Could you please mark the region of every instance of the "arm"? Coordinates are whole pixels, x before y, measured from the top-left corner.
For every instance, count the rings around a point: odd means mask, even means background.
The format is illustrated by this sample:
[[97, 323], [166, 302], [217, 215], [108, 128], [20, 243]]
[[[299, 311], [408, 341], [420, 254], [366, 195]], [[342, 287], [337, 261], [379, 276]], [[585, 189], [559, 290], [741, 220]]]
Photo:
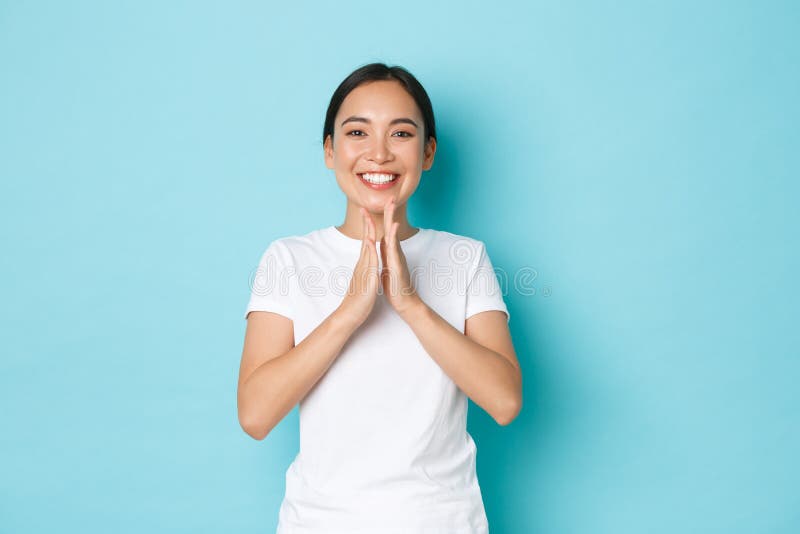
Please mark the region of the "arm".
[[[460, 332], [425, 303], [417, 293], [411, 281], [405, 256], [397, 238], [398, 223], [394, 219], [394, 199], [390, 197], [384, 209], [384, 227], [387, 231], [381, 248], [384, 268], [382, 275], [384, 294], [392, 306], [411, 328], [427, 352], [462, 391], [486, 411], [501, 425], [508, 425], [519, 413], [522, 403], [522, 381], [520, 367], [515, 354], [505, 312], [498, 310], [489, 310], [473, 314], [466, 320], [464, 333]], [[487, 256], [483, 255], [485, 267], [489, 267], [490, 263]]]
[[335, 360], [347, 340], [357, 328], [357, 324], [345, 316], [337, 309], [317, 326], [312, 332], [297, 345], [293, 346], [293, 325], [291, 319], [275, 313], [263, 311], [254, 311], [249, 313], [239, 377], [237, 400], [239, 422], [245, 432], [255, 439], [262, 440], [312, 388]]
[[304, 398], [325, 373], [338, 356], [346, 342], [368, 317], [374, 305], [380, 284], [374, 225], [366, 223], [366, 210], [361, 208], [365, 220], [360, 257], [356, 263], [347, 294], [340, 305], [295, 347], [293, 324], [291, 318], [269, 311], [253, 311], [249, 312], [237, 394], [238, 415], [241, 426], [251, 437], [262, 440], [299, 401]]
[[478, 313], [467, 319], [463, 334], [418, 298], [415, 306], [400, 314], [411, 328], [427, 352], [466, 395], [485, 410], [501, 425], [506, 425], [515, 419], [522, 406], [522, 380], [520, 367], [513, 347], [505, 313], [497, 310]]

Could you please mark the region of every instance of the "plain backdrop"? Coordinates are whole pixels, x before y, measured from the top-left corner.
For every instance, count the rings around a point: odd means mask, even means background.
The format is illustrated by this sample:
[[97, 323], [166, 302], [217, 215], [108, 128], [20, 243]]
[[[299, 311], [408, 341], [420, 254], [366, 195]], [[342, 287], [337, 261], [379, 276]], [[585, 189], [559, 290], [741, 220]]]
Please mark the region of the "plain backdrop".
[[0, 399], [0, 533], [273, 533], [288, 467], [299, 446], [296, 407], [263, 442], [247, 437], [236, 420], [236, 384], [245, 326], [243, 315], [256, 262], [271, 240], [343, 222], [345, 199], [323, 161], [320, 139], [326, 106], [335, 87], [352, 69], [375, 60], [405, 66], [420, 79], [433, 100], [439, 135], [437, 159], [409, 204], [411, 224], [483, 239], [498, 271], [528, 273], [534, 293], [507, 288], [510, 325], [524, 375], [524, 408], [512, 425], [501, 427], [471, 402], [468, 428], [478, 444], [478, 474], [493, 534], [788, 534], [800, 531], [798, 256], [800, 10], [794, 1], [743, 1], [659, 2], [199, 2], [1, 2], [0, 9], [0, 208], [2, 244]]

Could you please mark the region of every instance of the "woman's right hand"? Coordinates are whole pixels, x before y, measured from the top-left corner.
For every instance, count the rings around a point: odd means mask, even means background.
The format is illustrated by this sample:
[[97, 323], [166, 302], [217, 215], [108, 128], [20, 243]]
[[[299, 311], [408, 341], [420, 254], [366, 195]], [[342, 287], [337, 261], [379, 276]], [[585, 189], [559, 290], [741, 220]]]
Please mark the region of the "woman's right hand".
[[368, 317], [375, 303], [381, 283], [375, 237], [376, 233], [374, 222], [365, 209], [361, 206], [359, 209], [362, 216], [363, 230], [361, 253], [354, 269], [347, 293], [339, 307], [339, 311], [346, 317], [357, 325], [362, 324]]

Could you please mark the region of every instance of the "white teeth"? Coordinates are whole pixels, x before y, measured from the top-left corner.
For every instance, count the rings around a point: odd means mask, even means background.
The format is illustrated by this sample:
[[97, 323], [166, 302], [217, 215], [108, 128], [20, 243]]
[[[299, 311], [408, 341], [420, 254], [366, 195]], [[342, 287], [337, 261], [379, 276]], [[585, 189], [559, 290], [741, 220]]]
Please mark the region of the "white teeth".
[[395, 179], [395, 175], [391, 174], [364, 173], [362, 175], [366, 181], [376, 184], [382, 184], [387, 183]]

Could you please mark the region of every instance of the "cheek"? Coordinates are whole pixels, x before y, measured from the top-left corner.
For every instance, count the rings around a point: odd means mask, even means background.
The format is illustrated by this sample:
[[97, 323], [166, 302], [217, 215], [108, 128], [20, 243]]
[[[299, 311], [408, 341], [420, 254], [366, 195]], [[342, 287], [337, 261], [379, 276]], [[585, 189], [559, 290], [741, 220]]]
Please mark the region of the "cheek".
[[418, 166], [422, 165], [424, 155], [422, 147], [419, 143], [408, 143], [399, 149], [397, 153], [402, 155], [403, 159], [409, 164], [413, 164]]
[[359, 155], [361, 151], [357, 146], [353, 146], [352, 144], [342, 143], [337, 149], [335, 153], [336, 159], [343, 164], [349, 163], [356, 159]]

